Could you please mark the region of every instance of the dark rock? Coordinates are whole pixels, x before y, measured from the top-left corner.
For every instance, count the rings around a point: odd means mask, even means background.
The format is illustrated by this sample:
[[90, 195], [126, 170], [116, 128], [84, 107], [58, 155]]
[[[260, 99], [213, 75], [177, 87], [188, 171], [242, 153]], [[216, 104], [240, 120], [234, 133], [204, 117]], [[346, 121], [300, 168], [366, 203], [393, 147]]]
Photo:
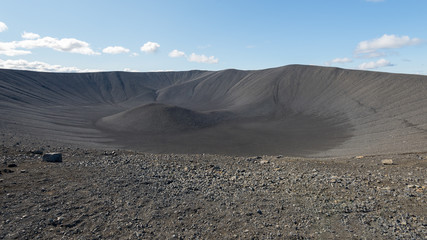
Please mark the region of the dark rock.
[[43, 155], [43, 161], [50, 162], [62, 162], [62, 153], [47, 153]]
[[6, 173], [12, 173], [15, 172], [9, 169], [4, 169], [3, 172]]
[[12, 168], [17, 167], [17, 164], [11, 163], [13, 164], [8, 164], [7, 167]]
[[115, 151], [109, 152], [105, 151], [104, 154], [104, 155], [109, 156], [117, 156], [117, 153]]
[[39, 150], [33, 150], [29, 151], [30, 154], [41, 155], [43, 155], [43, 150], [37, 149]]

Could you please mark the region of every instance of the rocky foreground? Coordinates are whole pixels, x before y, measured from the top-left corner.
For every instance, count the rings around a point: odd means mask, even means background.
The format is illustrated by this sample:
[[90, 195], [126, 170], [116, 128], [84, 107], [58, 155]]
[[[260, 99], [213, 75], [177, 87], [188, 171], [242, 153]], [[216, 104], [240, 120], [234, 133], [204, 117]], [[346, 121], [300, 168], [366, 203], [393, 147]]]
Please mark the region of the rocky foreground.
[[[3, 144], [0, 150], [0, 239], [258, 239], [427, 239], [427, 153], [380, 156], [365, 156], [331, 159], [308, 159], [277, 156], [233, 157], [210, 155], [159, 155], [117, 150], [115, 152], [77, 148], [56, 148], [45, 146], [7, 146]], [[63, 162], [55, 163], [42, 161], [41, 151], [62, 151]]]

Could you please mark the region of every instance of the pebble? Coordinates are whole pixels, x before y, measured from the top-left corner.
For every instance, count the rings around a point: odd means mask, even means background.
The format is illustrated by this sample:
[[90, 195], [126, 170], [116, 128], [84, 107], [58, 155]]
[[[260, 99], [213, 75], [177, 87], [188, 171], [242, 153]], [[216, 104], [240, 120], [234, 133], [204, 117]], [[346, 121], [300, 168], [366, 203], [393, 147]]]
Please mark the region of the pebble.
[[394, 163], [392, 159], [384, 159], [380, 162], [384, 165], [394, 165]]

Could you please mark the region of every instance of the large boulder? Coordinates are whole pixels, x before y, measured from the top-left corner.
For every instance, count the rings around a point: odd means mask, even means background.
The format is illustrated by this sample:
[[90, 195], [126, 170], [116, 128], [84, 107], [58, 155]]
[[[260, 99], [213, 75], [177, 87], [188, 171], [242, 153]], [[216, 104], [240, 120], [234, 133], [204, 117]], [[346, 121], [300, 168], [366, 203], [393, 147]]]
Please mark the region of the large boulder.
[[62, 153], [55, 152], [53, 153], [47, 153], [43, 155], [43, 161], [50, 162], [62, 162]]

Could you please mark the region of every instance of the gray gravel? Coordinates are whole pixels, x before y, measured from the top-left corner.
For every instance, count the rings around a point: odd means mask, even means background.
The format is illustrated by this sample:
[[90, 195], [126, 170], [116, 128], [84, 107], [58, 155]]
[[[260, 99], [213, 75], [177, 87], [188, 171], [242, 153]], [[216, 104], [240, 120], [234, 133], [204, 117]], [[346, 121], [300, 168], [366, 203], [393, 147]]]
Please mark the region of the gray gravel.
[[[231, 157], [215, 155], [160, 155], [118, 150], [110, 151], [44, 146], [36, 148], [63, 152], [63, 163], [44, 163], [40, 154], [31, 153], [27, 146], [3, 144], [0, 154], [0, 239], [229, 239], [427, 239], [426, 177], [427, 153], [380, 156], [351, 157], [331, 159], [290, 158], [279, 156]], [[393, 165], [382, 165], [382, 159], [393, 159]]]

